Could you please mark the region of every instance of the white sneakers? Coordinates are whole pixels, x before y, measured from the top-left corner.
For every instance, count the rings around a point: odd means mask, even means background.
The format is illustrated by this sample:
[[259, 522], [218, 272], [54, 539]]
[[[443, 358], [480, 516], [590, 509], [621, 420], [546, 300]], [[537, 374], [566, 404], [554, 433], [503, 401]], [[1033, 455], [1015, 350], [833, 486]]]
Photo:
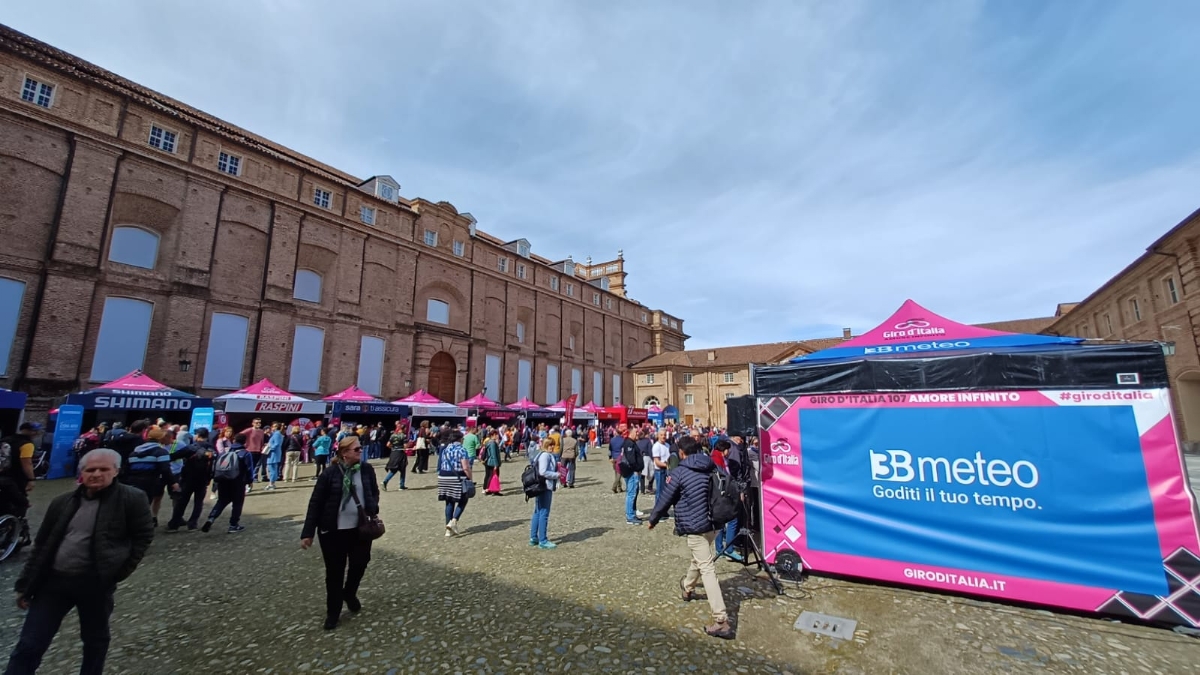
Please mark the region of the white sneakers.
[[457, 528], [457, 519], [451, 519], [446, 525], [446, 537], [457, 536], [460, 534]]

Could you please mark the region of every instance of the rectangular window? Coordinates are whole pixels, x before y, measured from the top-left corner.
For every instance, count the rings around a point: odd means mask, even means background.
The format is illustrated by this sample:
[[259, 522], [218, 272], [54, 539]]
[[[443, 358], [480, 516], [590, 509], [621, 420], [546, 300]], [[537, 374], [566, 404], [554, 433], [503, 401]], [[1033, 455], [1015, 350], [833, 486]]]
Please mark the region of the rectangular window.
[[249, 319], [240, 315], [213, 312], [210, 325], [202, 386], [207, 388], [237, 390], [242, 386], [241, 381], [246, 353]]
[[575, 350], [575, 335], [570, 335], [568, 339], [568, 350], [573, 351]]
[[525, 243], [519, 243], [518, 246], [518, 252], [520, 256], [528, 258], [530, 255], [530, 246]]
[[601, 405], [603, 404], [602, 397], [602, 374], [598, 371], [593, 371], [593, 384], [592, 401]]
[[358, 369], [357, 387], [368, 393], [377, 396], [381, 394], [385, 348], [385, 342], [383, 338], [368, 336], [362, 336], [360, 346], [360, 355]]
[[0, 278], [0, 375], [7, 375], [12, 348], [15, 338], [26, 285], [24, 282], [6, 278]]
[[693, 384], [694, 373], [684, 373], [684, 384], [689, 385]]
[[526, 279], [526, 266], [523, 264], [517, 264], [516, 270], [518, 279]]
[[613, 302], [611, 297], [606, 297], [605, 299], [605, 303], [606, 309], [612, 310], [613, 306]]
[[675, 319], [670, 321], [671, 328], [676, 329], [678, 329], [678, 323]]
[[524, 343], [525, 339], [525, 324], [522, 322], [516, 322], [516, 335], [518, 343]]
[[427, 302], [427, 320], [431, 322], [445, 325], [449, 325], [449, 306], [446, 302], [436, 299], [429, 299]]
[[559, 401], [559, 370], [557, 365], [551, 364], [547, 364], [546, 373], [546, 392], [545, 403], [549, 405]]
[[331, 205], [331, 192], [324, 189], [314, 188], [313, 197], [313, 204], [321, 208], [329, 209]]
[[734, 373], [730, 372], [724, 372], [723, 375], [723, 380], [726, 384], [734, 382]]
[[655, 374], [651, 373], [645, 376], [646, 385], [647, 384], [654, 384], [655, 382]]
[[1107, 331], [1106, 335], [1112, 335], [1114, 331], [1113, 332], [1113, 327], [1110, 314], [1107, 313], [1103, 315]]
[[438, 244], [438, 234], [435, 230], [426, 229], [424, 232], [424, 242], [427, 246], [436, 247]]
[[529, 398], [531, 391], [532, 361], [522, 359], [518, 361], [518, 372], [517, 395], [518, 400], [524, 398]]
[[105, 301], [92, 364], [90, 379], [94, 381], [109, 381], [143, 368], [146, 351], [150, 334], [153, 311], [153, 303], [125, 297], [108, 297]]
[[694, 395], [690, 393], [684, 394], [684, 400], [685, 404], [690, 405], [694, 404]]
[[463, 257], [465, 254], [465, 246], [464, 242], [455, 240], [453, 243], [453, 252], [455, 256], [459, 257]]
[[324, 331], [318, 327], [299, 325], [295, 327], [288, 389], [294, 392], [314, 393], [320, 391], [320, 380], [323, 352]]
[[485, 361], [485, 390], [488, 396], [498, 400], [501, 396], [501, 380], [502, 358], [497, 355], [487, 354]]
[[395, 198], [395, 191], [393, 187], [385, 183], [379, 183], [379, 196], [389, 201], [393, 201]]
[[600, 303], [600, 294], [598, 293], [593, 293], [593, 304], [599, 307]]
[[220, 152], [218, 160], [218, 171], [235, 176], [240, 175], [240, 166], [241, 158], [237, 156], [229, 154], [225, 152]]
[[641, 316], [641, 321], [642, 319], [643, 323], [648, 323], [648, 314], [644, 312], [643, 312]]
[[570, 283], [566, 283], [566, 295], [570, 297], [574, 297], [574, 285]]
[[1136, 322], [1141, 320], [1140, 306], [1137, 298], [1135, 297], [1129, 299], [1130, 315], [1133, 321]]
[[613, 374], [612, 379], [613, 390], [612, 401], [612, 405], [617, 405], [621, 404], [621, 376], [618, 374]]
[[1173, 277], [1169, 277], [1163, 280], [1164, 285], [1164, 289], [1169, 302], [1169, 304], [1175, 304], [1179, 302], [1179, 295], [1176, 283]]
[[503, 273], [507, 273], [509, 268], [509, 262], [508, 258], [504, 257], [499, 257], [497, 263], [498, 270]]
[[558, 277], [550, 277], [550, 288], [555, 291], [558, 291], [560, 286], [560, 282]]
[[40, 82], [29, 77], [25, 77], [21, 99], [44, 108], [51, 108], [54, 86]]
[[376, 213], [376, 209], [366, 206], [360, 206], [360, 219], [364, 224], [373, 225], [375, 224]]
[[177, 134], [152, 124], [149, 136], [148, 142], [150, 146], [164, 151], [170, 153], [174, 153], [176, 148]]
[[727, 400], [732, 398], [736, 395], [735, 394], [731, 392], [727, 392], [729, 393], [725, 393], [724, 398]]
[[582, 395], [582, 371], [578, 368], [572, 368], [571, 375], [571, 394], [581, 397]]

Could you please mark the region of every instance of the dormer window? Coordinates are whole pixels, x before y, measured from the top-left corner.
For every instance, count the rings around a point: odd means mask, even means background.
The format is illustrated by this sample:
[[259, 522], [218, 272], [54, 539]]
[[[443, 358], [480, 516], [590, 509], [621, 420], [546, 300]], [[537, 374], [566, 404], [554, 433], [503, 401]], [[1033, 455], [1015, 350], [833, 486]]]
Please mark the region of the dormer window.
[[518, 242], [518, 253], [520, 256], [528, 258], [530, 255], [530, 244], [523, 242]]
[[395, 190], [392, 186], [385, 183], [379, 183], [379, 196], [384, 199], [390, 201], [395, 201]]

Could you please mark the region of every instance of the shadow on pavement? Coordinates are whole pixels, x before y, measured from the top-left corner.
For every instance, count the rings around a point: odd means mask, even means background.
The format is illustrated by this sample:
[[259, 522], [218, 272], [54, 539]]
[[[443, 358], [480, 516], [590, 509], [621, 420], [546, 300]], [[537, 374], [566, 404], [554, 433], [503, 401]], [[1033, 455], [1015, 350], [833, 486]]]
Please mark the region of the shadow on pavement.
[[596, 527], [586, 529], [568, 534], [557, 539], [556, 544], [578, 543], [600, 536], [614, 529], [610, 527]]

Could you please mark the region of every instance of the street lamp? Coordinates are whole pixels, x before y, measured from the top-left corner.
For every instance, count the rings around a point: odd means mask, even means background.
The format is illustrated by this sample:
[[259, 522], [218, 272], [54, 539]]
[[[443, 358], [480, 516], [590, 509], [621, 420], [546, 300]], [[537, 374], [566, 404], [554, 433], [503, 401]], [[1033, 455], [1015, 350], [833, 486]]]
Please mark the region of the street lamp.
[[180, 372], [189, 372], [192, 363], [189, 357], [191, 355], [186, 348], [180, 348], [178, 355], [178, 365]]
[[1176, 343], [1172, 341], [1167, 342], [1159, 342], [1162, 349], [1164, 356], [1169, 357], [1175, 355], [1176, 349]]

